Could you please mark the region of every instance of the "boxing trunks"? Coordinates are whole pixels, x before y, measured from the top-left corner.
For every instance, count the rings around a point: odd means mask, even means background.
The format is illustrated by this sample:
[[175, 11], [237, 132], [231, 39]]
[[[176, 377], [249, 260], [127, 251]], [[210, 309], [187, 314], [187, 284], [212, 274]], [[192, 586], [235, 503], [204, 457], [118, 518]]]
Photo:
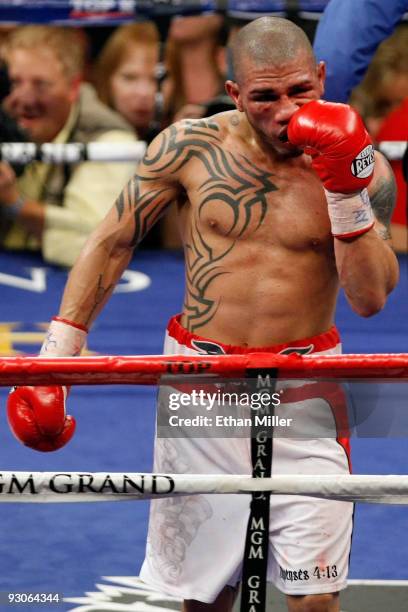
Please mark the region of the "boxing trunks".
[[[241, 579], [246, 533], [250, 509], [251, 495], [200, 494], [192, 496], [170, 497], [152, 501], [145, 559], [140, 576], [145, 582], [162, 592], [184, 599], [193, 599], [211, 604], [226, 584], [235, 586]], [[268, 579], [285, 594], [300, 595], [336, 592], [346, 587], [352, 528], [353, 503], [300, 496], [270, 495]], [[205, 437], [156, 437], [154, 455], [154, 471], [163, 473], [198, 474], [252, 474], [250, 437]], [[335, 436], [299, 439], [283, 436], [273, 438], [272, 474], [346, 474], [350, 472], [347, 444]], [[181, 326], [178, 316], [169, 321], [164, 348], [164, 354], [192, 355], [214, 353], [239, 354], [258, 351], [284, 354], [296, 351], [302, 354], [334, 354], [342, 352], [336, 328], [316, 336], [273, 347], [251, 348], [226, 345], [190, 333]], [[297, 397], [295, 388], [294, 398], [280, 407], [281, 412], [286, 409], [298, 409], [310, 402], [331, 415], [331, 406], [323, 399]]]

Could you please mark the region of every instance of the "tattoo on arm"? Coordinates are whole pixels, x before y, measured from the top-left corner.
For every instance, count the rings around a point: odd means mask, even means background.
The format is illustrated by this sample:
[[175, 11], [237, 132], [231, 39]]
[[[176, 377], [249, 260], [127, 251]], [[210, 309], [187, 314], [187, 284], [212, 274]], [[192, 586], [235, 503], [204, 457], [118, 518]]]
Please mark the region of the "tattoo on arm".
[[126, 210], [133, 211], [134, 225], [133, 237], [130, 244], [131, 247], [135, 247], [143, 238], [149, 230], [156, 222], [165, 211], [166, 205], [170, 203], [171, 199], [170, 189], [166, 188], [152, 188], [141, 196], [141, 184], [150, 180], [139, 176], [135, 176], [124, 189], [118, 198], [115, 203], [119, 222]]
[[371, 192], [370, 199], [373, 210], [376, 217], [384, 227], [377, 230], [379, 235], [385, 240], [390, 239], [390, 233], [389, 228], [392, 215], [395, 206], [397, 193], [396, 183], [392, 170], [387, 161], [386, 163], [389, 168], [389, 176], [387, 177], [381, 176], [376, 182]]
[[126, 212], [133, 212], [134, 224], [134, 231], [131, 246], [135, 247], [165, 211], [168, 205], [176, 199], [177, 193], [182, 189], [181, 185], [177, 185], [173, 177], [192, 157], [197, 157], [203, 160], [212, 146], [206, 140], [219, 141], [218, 135], [219, 129], [218, 125], [210, 120], [186, 121], [183, 129], [177, 128], [173, 125], [159, 135], [157, 149], [153, 154], [149, 148], [140, 165], [138, 174], [129, 182], [116, 201], [115, 205], [119, 222]]
[[135, 183], [136, 177], [134, 177], [125, 187], [122, 192], [119, 196], [115, 203], [118, 215], [118, 220], [120, 221], [124, 213], [127, 208], [134, 208], [135, 204], [134, 201], [135, 187]]
[[97, 308], [104, 300], [107, 295], [113, 288], [113, 283], [110, 284], [106, 287], [103, 286], [103, 277], [100, 273], [98, 280], [98, 284], [95, 292], [94, 301], [91, 310], [87, 319], [84, 325], [88, 325], [92, 319], [94, 313]]
[[391, 239], [391, 233], [389, 229], [385, 227], [381, 227], [376, 229], [377, 234], [384, 240], [386, 241]]

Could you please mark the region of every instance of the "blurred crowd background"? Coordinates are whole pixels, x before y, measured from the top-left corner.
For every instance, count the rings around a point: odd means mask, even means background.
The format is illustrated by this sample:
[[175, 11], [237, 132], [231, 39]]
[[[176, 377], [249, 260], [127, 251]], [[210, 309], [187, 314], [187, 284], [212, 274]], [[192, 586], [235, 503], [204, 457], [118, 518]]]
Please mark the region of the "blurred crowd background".
[[[23, 25], [4, 18], [4, 2], [0, 12], [0, 57], [2, 65], [1, 95], [2, 101], [2, 142], [17, 139], [13, 121], [20, 139], [37, 142], [105, 142], [126, 143], [141, 140], [148, 143], [164, 128], [173, 122], [185, 118], [195, 119], [232, 109], [234, 105], [224, 93], [224, 81], [229, 77], [228, 46], [239, 28], [262, 14], [273, 14], [290, 18], [303, 28], [313, 43], [326, 6], [336, 2], [310, 0], [311, 10], [300, 10], [301, 2], [238, 2], [202, 3], [201, 11], [183, 11], [183, 3], [178, 3], [179, 15], [173, 4], [157, 3], [151, 17], [135, 14], [133, 19], [100, 20], [100, 26], [79, 19], [85, 10], [76, 9], [72, 26], [41, 23]], [[135, 163], [99, 162], [85, 161], [75, 164], [48, 165], [40, 161], [34, 161], [23, 167], [0, 162], [0, 248], [8, 250], [38, 250], [46, 261], [67, 267], [71, 266], [90, 232], [104, 216], [127, 181], [136, 170]], [[362, 81], [346, 97], [360, 112], [375, 143], [385, 140], [408, 140], [408, 22], [401, 13], [401, 19], [391, 34], [386, 33], [369, 62]], [[407, 252], [406, 213], [406, 192], [401, 161], [392, 161], [398, 182], [398, 205], [393, 218], [392, 234], [396, 251]], [[141, 248], [181, 248], [175, 206], [143, 241]], [[333, 47], [342, 48], [343, 40], [332, 40]]]

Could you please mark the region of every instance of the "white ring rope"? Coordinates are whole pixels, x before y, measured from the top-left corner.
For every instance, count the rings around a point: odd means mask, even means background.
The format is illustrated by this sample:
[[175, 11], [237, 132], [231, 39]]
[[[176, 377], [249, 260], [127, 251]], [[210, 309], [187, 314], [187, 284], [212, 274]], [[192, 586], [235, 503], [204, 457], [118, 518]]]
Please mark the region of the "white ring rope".
[[301, 495], [334, 500], [387, 504], [408, 504], [408, 475], [279, 475], [268, 478], [253, 478], [243, 475], [221, 475], [122, 473], [40, 472], [9, 472], [0, 472], [0, 502], [75, 502], [98, 501], [138, 500], [190, 494], [249, 494], [253, 492], [269, 492], [273, 494]]
[[21, 143], [4, 143], [0, 144], [0, 159], [12, 163], [27, 164], [35, 160], [41, 161], [45, 163], [76, 163], [82, 161], [115, 162], [139, 162], [142, 158], [146, 149], [146, 143], [142, 141], [137, 141], [133, 142], [92, 142], [87, 144], [79, 143], [45, 143], [40, 145], [31, 142]]
[[[111, 161], [124, 162], [129, 161], [140, 162], [146, 150], [146, 142], [140, 141], [131, 143], [105, 142], [94, 142], [86, 144], [80, 143], [45, 143], [41, 145], [32, 142], [0, 143], [0, 159], [12, 163], [28, 164], [36, 159], [45, 163], [76, 163], [82, 161], [98, 161], [107, 162]], [[407, 141], [383, 141], [378, 144], [378, 148], [390, 161], [402, 159], [407, 148]]]

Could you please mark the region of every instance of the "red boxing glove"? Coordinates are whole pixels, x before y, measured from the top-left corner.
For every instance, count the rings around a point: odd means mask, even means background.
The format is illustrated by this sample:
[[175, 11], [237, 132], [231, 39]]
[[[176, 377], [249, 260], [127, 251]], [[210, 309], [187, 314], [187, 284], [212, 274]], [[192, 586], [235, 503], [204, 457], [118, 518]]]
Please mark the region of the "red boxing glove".
[[[10, 393], [7, 404], [8, 420], [11, 429], [16, 438], [25, 445], [33, 449], [46, 452], [57, 450], [66, 444], [74, 434], [75, 428], [75, 419], [71, 416], [67, 416], [65, 410], [65, 401], [67, 394], [67, 388], [62, 386], [25, 386], [14, 388]], [[40, 353], [40, 357], [49, 358], [79, 355], [86, 341], [87, 331], [85, 327], [57, 317], [51, 323]]]
[[368, 231], [374, 225], [374, 218], [366, 189], [371, 180], [374, 167], [374, 152], [371, 140], [358, 113], [348, 105], [315, 100], [304, 105], [291, 117], [288, 128], [288, 140], [299, 147], [311, 149], [313, 168], [319, 176], [324, 186], [328, 202], [333, 234], [340, 238], [352, 237]]
[[66, 416], [65, 407], [66, 388], [57, 386], [42, 387], [27, 386], [14, 388], [9, 395], [7, 403], [7, 412], [9, 425], [15, 437], [25, 445], [36, 450], [45, 452], [57, 450], [66, 444], [73, 436], [75, 429], [75, 419], [71, 416]]
[[327, 190], [344, 193], [349, 193], [363, 189], [369, 184], [374, 167], [374, 152], [371, 140], [358, 113], [349, 105], [327, 102], [316, 100], [302, 106], [291, 118], [288, 127], [288, 139], [294, 144], [301, 147], [309, 147], [315, 150], [318, 154], [313, 156], [313, 166]]

